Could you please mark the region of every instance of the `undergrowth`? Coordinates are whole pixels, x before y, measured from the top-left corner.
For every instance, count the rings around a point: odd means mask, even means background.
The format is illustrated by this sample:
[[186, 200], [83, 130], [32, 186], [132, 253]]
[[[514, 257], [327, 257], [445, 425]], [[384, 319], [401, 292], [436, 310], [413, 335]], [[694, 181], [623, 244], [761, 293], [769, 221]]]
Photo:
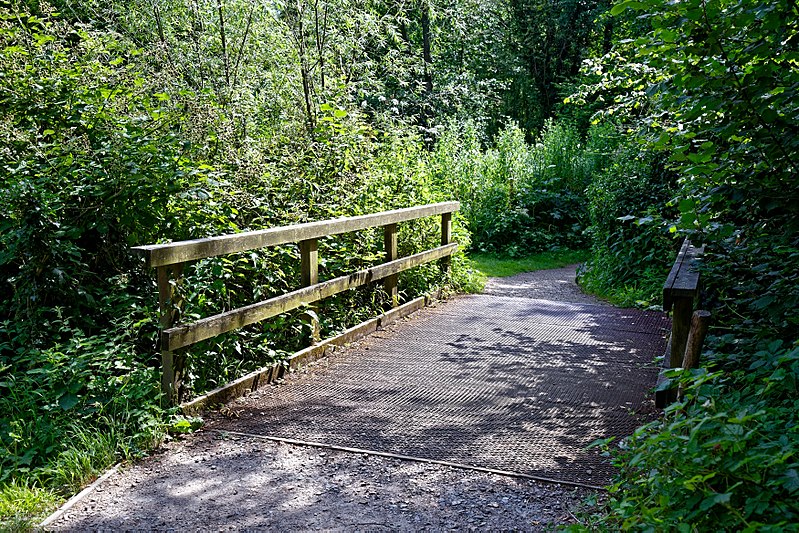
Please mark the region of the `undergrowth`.
[[52, 512], [61, 501], [61, 497], [51, 491], [23, 481], [15, 480], [11, 482], [0, 485], [0, 529], [4, 531], [24, 531], [32, 529]]
[[716, 339], [711, 343], [722, 352], [710, 352], [707, 368], [688, 372], [672, 371], [672, 380], [684, 385], [685, 399], [668, 407], [663, 417], [640, 428], [626, 441], [605, 445], [621, 472], [619, 479], [612, 485], [604, 512], [583, 517], [583, 526], [571, 529], [628, 530], [647, 529], [661, 531], [798, 531], [799, 525], [799, 413], [797, 378], [799, 374], [799, 344], [785, 347], [780, 341], [757, 346], [750, 366], [726, 371], [723, 367], [729, 364], [723, 339]]
[[469, 257], [473, 262], [477, 270], [486, 276], [493, 277], [507, 277], [522, 273], [550, 269], [561, 268], [568, 265], [578, 264], [587, 259], [588, 255], [587, 251], [561, 250], [540, 253], [520, 258], [512, 258], [486, 254], [471, 254]]
[[[161, 406], [158, 301], [155, 276], [131, 251], [132, 246], [197, 238], [382, 211], [452, 199], [452, 190], [432, 172], [431, 156], [418, 132], [405, 123], [370, 121], [359, 106], [333, 102], [320, 105], [313, 125], [288, 117], [276, 126], [264, 106], [273, 105], [251, 94], [234, 101], [166, 74], [155, 56], [143, 54], [135, 38], [53, 13], [46, 3], [36, 6], [14, 2], [0, 5], [0, 176], [0, 195], [4, 200], [0, 226], [0, 484], [5, 504], [0, 510], [1, 527], [17, 527], [59, 498], [69, 496], [114, 462], [136, 458], [160, 442], [171, 427], [174, 411]], [[184, 298], [181, 321], [188, 322], [300, 288], [297, 246], [283, 246], [193, 262], [176, 288]], [[295, 312], [194, 345], [187, 353], [186, 399], [277, 361], [307, 344], [308, 336]], [[481, 279], [463, 254], [471, 243], [461, 215], [453, 219], [453, 240], [461, 245], [447, 274], [433, 264], [400, 275], [401, 301], [438, 289], [478, 291]], [[377, 229], [320, 240], [320, 279], [336, 277], [383, 261], [383, 233]], [[328, 336], [384, 311], [388, 297], [374, 284], [319, 303], [323, 335]], [[431, 217], [399, 225], [399, 254], [408, 255], [440, 245], [440, 219]]]

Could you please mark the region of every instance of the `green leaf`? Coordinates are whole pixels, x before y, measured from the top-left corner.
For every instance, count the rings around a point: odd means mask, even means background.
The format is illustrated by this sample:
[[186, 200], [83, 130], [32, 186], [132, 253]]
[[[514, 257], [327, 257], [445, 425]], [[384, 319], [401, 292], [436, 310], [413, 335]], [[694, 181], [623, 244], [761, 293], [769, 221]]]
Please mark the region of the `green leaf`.
[[645, 4], [643, 2], [634, 0], [628, 0], [619, 3], [613, 6], [610, 11], [611, 15], [616, 16], [625, 10], [629, 8], [629, 9], [638, 10], [644, 8]]
[[74, 394], [65, 394], [58, 399], [58, 403], [61, 408], [66, 411], [72, 409], [78, 404], [79, 400], [78, 396]]
[[789, 469], [781, 478], [784, 485], [789, 492], [794, 492], [799, 491], [799, 472], [795, 469]]
[[699, 507], [701, 511], [705, 511], [716, 505], [721, 504], [725, 504], [729, 502], [732, 494], [730, 493], [716, 493], [709, 497], [705, 498], [702, 502]]

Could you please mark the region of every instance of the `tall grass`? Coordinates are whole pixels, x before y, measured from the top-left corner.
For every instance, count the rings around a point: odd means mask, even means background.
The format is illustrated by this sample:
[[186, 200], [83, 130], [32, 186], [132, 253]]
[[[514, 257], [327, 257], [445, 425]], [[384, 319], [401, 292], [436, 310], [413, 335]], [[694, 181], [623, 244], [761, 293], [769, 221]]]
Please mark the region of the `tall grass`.
[[450, 183], [462, 204], [462, 211], [473, 237], [474, 251], [517, 257], [548, 250], [585, 248], [588, 242], [585, 232], [589, 221], [585, 192], [597, 163], [596, 159], [581, 140], [579, 132], [571, 126], [548, 121], [535, 143], [526, 143], [524, 132], [514, 124], [509, 124], [499, 134], [492, 147], [483, 150], [474, 126], [470, 124], [450, 128], [443, 136], [434, 155], [433, 161], [442, 182]]
[[62, 499], [52, 491], [36, 485], [29, 481], [15, 480], [9, 483], [0, 485], [0, 531], [27, 531], [32, 529], [52, 511]]

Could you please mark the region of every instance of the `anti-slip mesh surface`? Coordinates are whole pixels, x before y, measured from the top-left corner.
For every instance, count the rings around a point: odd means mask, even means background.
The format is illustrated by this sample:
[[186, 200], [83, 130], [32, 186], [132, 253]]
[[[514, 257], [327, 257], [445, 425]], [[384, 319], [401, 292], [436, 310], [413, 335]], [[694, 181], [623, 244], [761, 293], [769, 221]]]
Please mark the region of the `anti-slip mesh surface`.
[[614, 471], [605, 458], [584, 448], [599, 438], [629, 435], [653, 409], [645, 397], [658, 376], [654, 358], [663, 353], [668, 320], [662, 313], [617, 309], [609, 306], [484, 295], [462, 297], [420, 312], [408, 320], [392, 326], [302, 372], [289, 375], [285, 383], [260, 390], [239, 407], [240, 418], [217, 422], [214, 427], [501, 469], [567, 481], [600, 484], [608, 482]]

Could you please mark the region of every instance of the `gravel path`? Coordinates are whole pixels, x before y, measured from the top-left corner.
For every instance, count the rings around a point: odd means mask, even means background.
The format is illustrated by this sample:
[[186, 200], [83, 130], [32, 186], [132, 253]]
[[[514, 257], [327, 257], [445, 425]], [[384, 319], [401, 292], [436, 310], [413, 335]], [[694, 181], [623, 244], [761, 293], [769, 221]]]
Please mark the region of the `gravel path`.
[[[313, 531], [390, 531], [499, 530], [540, 531], [576, 521], [574, 515], [591, 490], [450, 467], [371, 455], [289, 444], [205, 429], [183, 439], [168, 442], [153, 455], [114, 474], [47, 528], [60, 531], [143, 530], [216, 531], [220, 530]], [[596, 303], [593, 298], [583, 295], [574, 283], [574, 267], [490, 280], [485, 293], [501, 296], [558, 300], [567, 302]], [[220, 414], [209, 414], [209, 427], [219, 426]]]
[[562, 302], [608, 305], [593, 296], [583, 293], [575, 282], [577, 265], [571, 265], [563, 268], [524, 273], [504, 278], [489, 278], [483, 293], [488, 295], [536, 299], [541, 299]]
[[241, 530], [294, 531], [303, 530], [326, 531], [509, 530], [536, 531], [547, 529], [547, 525], [573, 522], [572, 514], [587, 491], [434, 465], [272, 442], [250, 437], [232, 437], [204, 430], [185, 440], [169, 443], [156, 455], [112, 476], [96, 491], [52, 526], [52, 530], [165, 530], [194, 531]]

